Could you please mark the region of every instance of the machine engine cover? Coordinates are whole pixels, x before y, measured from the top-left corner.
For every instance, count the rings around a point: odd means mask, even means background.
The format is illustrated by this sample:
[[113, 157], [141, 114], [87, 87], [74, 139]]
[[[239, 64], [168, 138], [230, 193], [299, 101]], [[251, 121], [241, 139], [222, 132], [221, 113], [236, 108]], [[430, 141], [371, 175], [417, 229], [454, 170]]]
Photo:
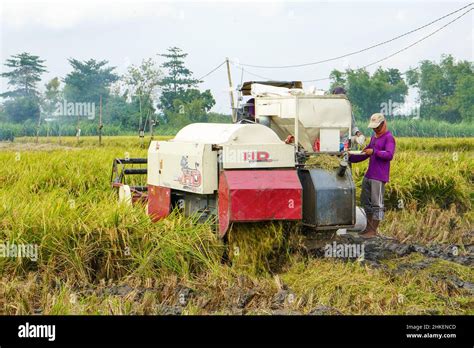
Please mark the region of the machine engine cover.
[[224, 171], [220, 173], [218, 204], [219, 226], [220, 235], [223, 236], [229, 228], [230, 222], [248, 222], [272, 220], [301, 220], [302, 216], [302, 188], [296, 170], [281, 170], [232, 170]]

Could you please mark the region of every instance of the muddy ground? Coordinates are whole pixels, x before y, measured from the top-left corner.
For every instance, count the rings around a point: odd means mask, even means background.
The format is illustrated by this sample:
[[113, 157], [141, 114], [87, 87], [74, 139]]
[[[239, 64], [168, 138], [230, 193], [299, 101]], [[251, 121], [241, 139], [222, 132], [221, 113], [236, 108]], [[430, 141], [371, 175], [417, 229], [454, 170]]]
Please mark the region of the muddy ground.
[[[360, 236], [348, 235], [338, 236], [336, 240], [340, 243], [352, 243], [364, 245], [364, 261], [373, 267], [380, 267], [380, 261], [393, 258], [406, 256], [412, 253], [420, 253], [428, 258], [437, 259], [441, 259], [472, 267], [474, 266], [474, 244], [461, 246], [455, 245], [437, 245], [425, 246], [417, 244], [407, 244], [401, 243], [395, 239], [384, 237], [378, 237], [364, 241]], [[314, 255], [321, 255], [321, 250]]]
[[[146, 304], [149, 298], [157, 299], [150, 307], [139, 314], [179, 315], [188, 314], [229, 314], [234, 315], [257, 314], [282, 315], [341, 315], [350, 313], [343, 313], [338, 309], [322, 303], [305, 310], [296, 302], [300, 301], [294, 291], [280, 279], [280, 274], [273, 274], [273, 286], [244, 275], [238, 277], [233, 284], [206, 284], [202, 280], [200, 284], [174, 279], [166, 283], [160, 282], [147, 284], [119, 283], [103, 283], [96, 286], [76, 287], [72, 289], [79, 299], [98, 298], [114, 298]], [[364, 245], [364, 258], [347, 258], [341, 262], [359, 263], [369, 270], [376, 270], [392, 277], [402, 277], [406, 274], [428, 269], [441, 259], [472, 268], [474, 264], [474, 245], [463, 246], [445, 245], [422, 246], [415, 244], [404, 244], [390, 238], [377, 238], [370, 240], [363, 240], [359, 237], [346, 235], [336, 237], [336, 242], [342, 244], [347, 243]], [[469, 306], [474, 306], [474, 283], [452, 274], [439, 274], [435, 273], [429, 275], [431, 281], [444, 284], [449, 291], [460, 292], [471, 298]], [[306, 255], [309, 259], [316, 260], [325, 258], [323, 248]], [[424, 314], [440, 314], [438, 310], [427, 308]], [[387, 267], [386, 260], [396, 260], [396, 267]], [[411, 256], [419, 256], [418, 260], [409, 259]], [[42, 314], [42, 309], [37, 309], [36, 314]]]

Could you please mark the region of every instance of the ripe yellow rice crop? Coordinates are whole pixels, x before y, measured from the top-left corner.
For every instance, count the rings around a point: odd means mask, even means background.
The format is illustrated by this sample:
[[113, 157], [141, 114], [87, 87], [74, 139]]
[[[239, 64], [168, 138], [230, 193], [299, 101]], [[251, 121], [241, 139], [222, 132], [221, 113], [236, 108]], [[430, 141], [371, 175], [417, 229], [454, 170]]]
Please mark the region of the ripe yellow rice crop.
[[327, 170], [330, 170], [338, 168], [341, 161], [339, 157], [331, 155], [325, 154], [316, 154], [311, 156], [306, 160], [305, 165], [306, 168], [319, 168]]
[[[271, 314], [270, 303], [278, 290], [269, 274], [277, 273], [283, 283], [295, 293], [295, 300], [286, 307], [307, 314], [317, 305], [331, 306], [343, 314], [385, 314], [428, 313], [431, 309], [441, 314], [472, 314], [472, 296], [461, 289], [453, 289], [443, 281], [430, 279], [429, 275], [442, 273], [474, 283], [473, 269], [444, 261], [434, 264], [434, 268], [398, 275], [361, 265], [329, 259], [305, 259], [290, 253], [286, 234], [290, 229], [280, 223], [234, 226], [229, 235], [230, 266], [221, 262], [224, 246], [217, 236], [213, 222], [199, 223], [192, 217], [185, 217], [177, 212], [157, 223], [152, 223], [140, 204], [130, 207], [118, 205], [109, 183], [111, 165], [113, 157], [145, 157], [147, 149], [141, 148], [138, 137], [104, 137], [104, 145], [98, 148], [97, 139], [84, 137], [79, 144], [74, 137], [63, 137], [61, 145], [50, 145], [46, 139], [40, 138], [41, 147], [37, 148], [31, 139], [17, 139], [21, 145], [0, 143], [0, 243], [35, 244], [39, 245], [39, 259], [35, 262], [26, 258], [0, 257], [0, 314], [34, 314], [39, 307], [44, 314], [140, 314], [161, 313], [156, 307], [176, 300], [175, 288], [184, 284], [195, 289], [196, 298], [183, 308], [184, 313], [229, 313], [235, 304], [227, 300], [234, 289], [256, 292], [255, 299], [248, 303], [249, 313]], [[413, 243], [469, 243], [473, 222], [472, 207], [474, 160], [471, 152], [464, 150], [473, 140], [455, 141], [422, 139], [415, 146], [403, 139], [397, 139], [398, 148], [391, 167], [391, 180], [386, 186], [387, 218], [380, 226], [382, 232]], [[156, 284], [142, 298], [134, 297], [135, 291], [125, 297], [101, 294], [110, 282], [132, 284]], [[351, 165], [358, 186], [367, 167], [366, 163]], [[386, 267], [396, 268], [397, 263], [419, 262], [413, 255], [388, 262]], [[70, 302], [72, 295], [80, 295], [81, 301]], [[405, 302], [397, 301], [402, 294]]]

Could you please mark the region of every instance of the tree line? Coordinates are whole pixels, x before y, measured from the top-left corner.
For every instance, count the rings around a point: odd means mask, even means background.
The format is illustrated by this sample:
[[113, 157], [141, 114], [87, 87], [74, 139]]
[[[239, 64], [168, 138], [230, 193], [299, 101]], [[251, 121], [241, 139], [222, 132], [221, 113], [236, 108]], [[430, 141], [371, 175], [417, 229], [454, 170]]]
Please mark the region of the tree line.
[[[60, 122], [72, 124], [79, 128], [88, 121], [84, 118], [58, 117], [58, 105], [63, 101], [75, 103], [92, 103], [97, 107], [103, 104], [103, 121], [107, 127], [113, 126], [123, 130], [145, 130], [152, 124], [178, 129], [186, 124], [194, 122], [230, 122], [229, 115], [221, 115], [209, 112], [216, 102], [210, 90], [201, 91], [198, 86], [202, 81], [193, 77], [193, 73], [186, 66], [187, 53], [177, 47], [170, 47], [166, 52], [158, 55], [163, 61], [159, 66], [155, 58], [144, 59], [139, 65], [130, 65], [121, 77], [116, 72], [116, 67], [110, 66], [108, 61], [91, 59], [83, 61], [72, 58], [68, 59], [72, 71], [62, 78], [56, 77], [47, 82], [42, 92], [38, 87], [42, 76], [47, 70], [44, 59], [26, 52], [16, 54], [6, 60], [7, 71], [0, 75], [8, 80], [8, 91], [1, 93], [0, 123], [31, 124], [37, 127], [48, 122], [59, 127]], [[365, 69], [333, 70], [330, 75], [331, 88], [343, 87], [352, 103], [354, 113], [357, 119], [365, 121], [374, 112], [383, 111], [389, 119], [402, 119], [407, 116], [429, 121], [456, 124], [472, 124], [474, 111], [474, 67], [473, 62], [455, 59], [450, 55], [443, 55], [439, 62], [424, 60], [415, 67], [404, 73], [392, 68], [384, 69], [380, 67], [372, 74]], [[410, 88], [417, 90], [419, 98], [412, 106], [414, 110], [403, 108]]]
[[[404, 73], [392, 68], [386, 69], [378, 68], [372, 75], [365, 69], [348, 69], [344, 71], [335, 70], [331, 71], [331, 88], [342, 86], [346, 89], [348, 98], [351, 100], [356, 118], [366, 120], [368, 116], [377, 111], [381, 111], [390, 118], [395, 119], [410, 116], [426, 120], [443, 121], [451, 123], [472, 123], [474, 112], [474, 66], [472, 62], [463, 60], [456, 61], [451, 55], [443, 55], [439, 63], [427, 60], [421, 61], [417, 67], [410, 69]], [[404, 104], [410, 87], [418, 91], [418, 100], [411, 105]]]
[[201, 91], [198, 86], [202, 81], [194, 78], [192, 72], [184, 65], [187, 54], [177, 47], [170, 47], [166, 53], [157, 55], [165, 60], [160, 66], [154, 58], [145, 59], [138, 65], [130, 65], [121, 77], [116, 72], [116, 67], [110, 66], [108, 61], [91, 59], [83, 61], [72, 58], [68, 59], [72, 71], [62, 78], [56, 77], [47, 82], [43, 92], [39, 91], [38, 85], [41, 80], [41, 75], [47, 71], [44, 59], [26, 52], [14, 55], [5, 61], [5, 66], [10, 70], [0, 75], [8, 80], [9, 90], [0, 94], [3, 99], [0, 109], [0, 122], [23, 123], [34, 123], [38, 125], [45, 122], [76, 124], [79, 129], [82, 123], [88, 123], [86, 118], [65, 117], [58, 109], [64, 112], [63, 105], [67, 108], [70, 103], [93, 103], [95, 115], [99, 112], [98, 107], [103, 104], [103, 122], [107, 125], [121, 126], [125, 130], [146, 130], [150, 123], [178, 127], [193, 122], [206, 122], [210, 120], [229, 117], [210, 113], [210, 109], [216, 104], [210, 90]]

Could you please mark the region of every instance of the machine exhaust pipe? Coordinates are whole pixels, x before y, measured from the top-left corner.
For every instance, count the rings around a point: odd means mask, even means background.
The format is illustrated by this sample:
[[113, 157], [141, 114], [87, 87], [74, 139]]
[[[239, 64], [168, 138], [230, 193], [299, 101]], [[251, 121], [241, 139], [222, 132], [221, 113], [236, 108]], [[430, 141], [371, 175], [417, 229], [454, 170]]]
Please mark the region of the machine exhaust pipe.
[[343, 177], [344, 176], [347, 169], [348, 163], [345, 161], [341, 161], [339, 167], [337, 171], [337, 174], [339, 177]]

